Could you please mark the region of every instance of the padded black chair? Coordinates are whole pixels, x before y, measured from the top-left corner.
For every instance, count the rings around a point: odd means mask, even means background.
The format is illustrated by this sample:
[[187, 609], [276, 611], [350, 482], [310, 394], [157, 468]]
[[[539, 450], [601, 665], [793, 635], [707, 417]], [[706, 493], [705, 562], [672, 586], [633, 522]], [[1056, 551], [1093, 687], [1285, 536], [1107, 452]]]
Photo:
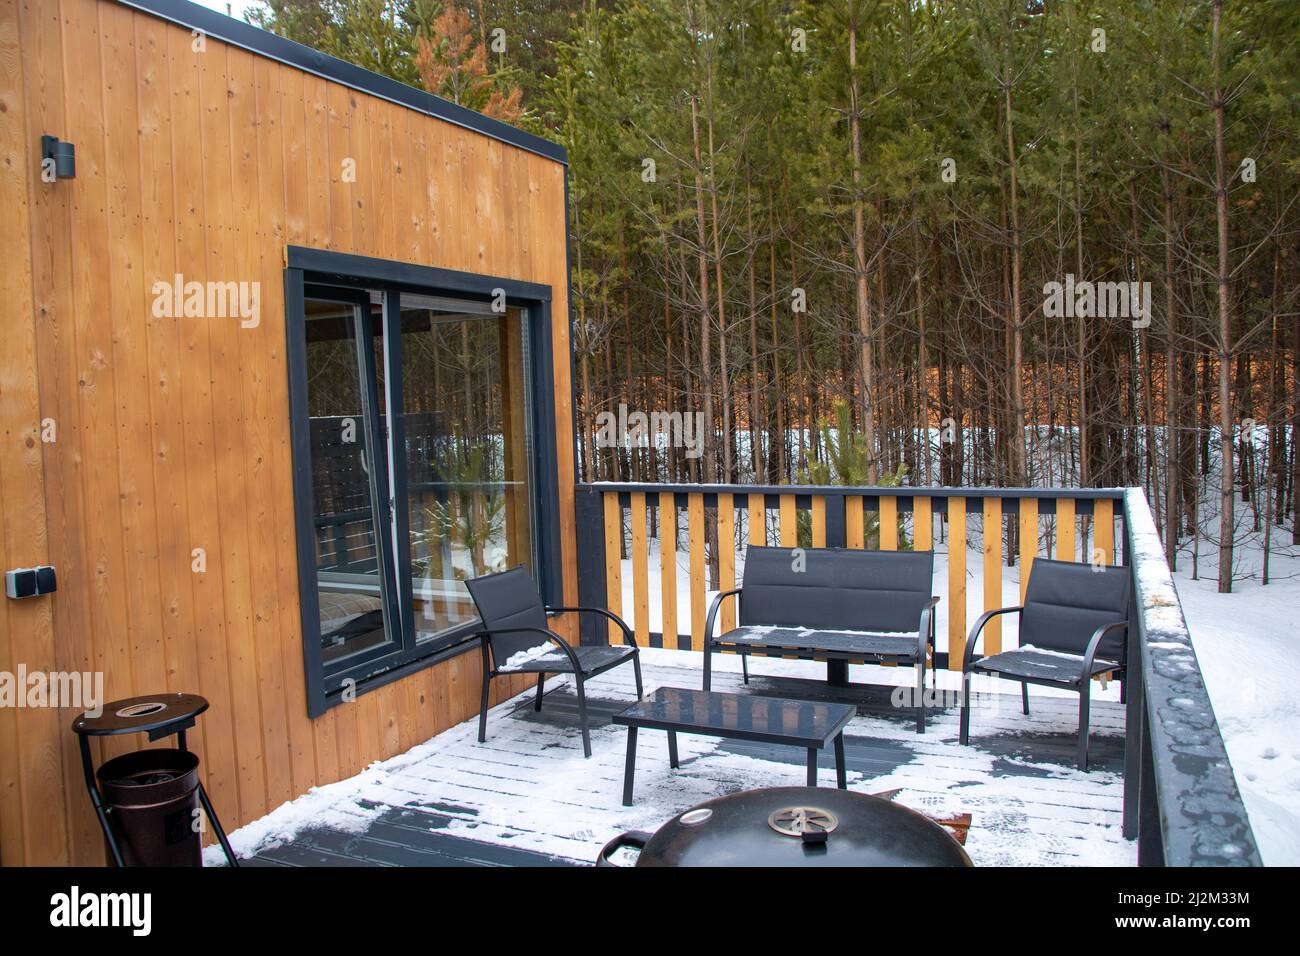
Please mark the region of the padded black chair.
[[[485, 628], [480, 633], [483, 668], [483, 680], [478, 740], [485, 742], [490, 681], [497, 676], [522, 673], [537, 673], [536, 711], [541, 710], [546, 674], [572, 674], [575, 680], [584, 753], [589, 758], [591, 751], [584, 687], [584, 681], [629, 660], [633, 663], [638, 700], [643, 694], [639, 654], [632, 630], [618, 616], [602, 608], [574, 607], [544, 607], [529, 572], [523, 566], [465, 581]], [[547, 627], [547, 614], [561, 612], [592, 613], [605, 616], [621, 627], [626, 645], [571, 645]], [[546, 642], [556, 645], [555, 651], [512, 662], [512, 658]]]
[[[986, 611], [976, 622], [967, 641], [963, 663], [963, 692], [960, 719], [960, 742], [969, 744], [970, 678], [975, 673], [993, 674], [1021, 683], [1023, 713], [1029, 713], [1027, 684], [1061, 687], [1080, 693], [1079, 717], [1078, 768], [1087, 771], [1090, 679], [1108, 673], [1123, 680], [1126, 661], [1126, 637], [1130, 597], [1130, 569], [1041, 559], [1034, 560], [1023, 605]], [[1020, 613], [1020, 647], [991, 656], [976, 659], [976, 643], [989, 619], [1009, 613]]]

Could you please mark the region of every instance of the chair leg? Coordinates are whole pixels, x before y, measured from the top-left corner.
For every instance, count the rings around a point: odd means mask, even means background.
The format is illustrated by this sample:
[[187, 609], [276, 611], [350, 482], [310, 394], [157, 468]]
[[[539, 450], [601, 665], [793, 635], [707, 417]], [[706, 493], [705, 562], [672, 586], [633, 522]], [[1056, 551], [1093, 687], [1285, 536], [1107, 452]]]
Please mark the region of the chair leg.
[[489, 703], [490, 675], [484, 673], [482, 681], [480, 717], [479, 719], [478, 740], [481, 743], [486, 741], [486, 733], [487, 715]]
[[637, 700], [644, 698], [642, 675], [638, 652], [634, 653], [633, 658], [635, 681]]
[[916, 708], [917, 734], [924, 734], [925, 730], [926, 710], [924, 693], [925, 669], [924, 657], [917, 661]]
[[970, 686], [970, 673], [962, 673], [962, 699], [959, 722], [959, 742], [963, 745], [969, 745], [969, 728], [970, 708], [969, 704]]
[[587, 710], [585, 696], [583, 676], [579, 672], [575, 677], [579, 711], [579, 717], [585, 757], [590, 758], [591, 750]]
[[1086, 772], [1088, 768], [1088, 745], [1090, 706], [1090, 681], [1086, 681], [1080, 692], [1078, 753], [1078, 769]]
[[746, 686], [749, 682], [748, 663], [749, 654], [742, 654], [742, 663], [743, 681]]
[[542, 702], [544, 690], [545, 676], [545, 672], [538, 674], [534, 708], [536, 712], [540, 712], [542, 708]]
[[707, 643], [704, 649], [703, 678], [702, 689], [706, 692], [711, 691], [711, 648]]
[[1024, 715], [1030, 715], [1028, 691], [1026, 682], [1022, 682], [1022, 711]]

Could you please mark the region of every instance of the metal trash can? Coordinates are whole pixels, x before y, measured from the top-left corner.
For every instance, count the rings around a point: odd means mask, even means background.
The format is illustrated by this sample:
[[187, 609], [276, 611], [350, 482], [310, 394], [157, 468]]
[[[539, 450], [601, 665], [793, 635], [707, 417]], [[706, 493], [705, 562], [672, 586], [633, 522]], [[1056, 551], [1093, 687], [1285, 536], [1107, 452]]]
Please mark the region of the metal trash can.
[[127, 866], [201, 866], [201, 830], [195, 827], [199, 805], [198, 757], [191, 752], [177, 749], [146, 749], [113, 758], [101, 766], [96, 774], [114, 833]]

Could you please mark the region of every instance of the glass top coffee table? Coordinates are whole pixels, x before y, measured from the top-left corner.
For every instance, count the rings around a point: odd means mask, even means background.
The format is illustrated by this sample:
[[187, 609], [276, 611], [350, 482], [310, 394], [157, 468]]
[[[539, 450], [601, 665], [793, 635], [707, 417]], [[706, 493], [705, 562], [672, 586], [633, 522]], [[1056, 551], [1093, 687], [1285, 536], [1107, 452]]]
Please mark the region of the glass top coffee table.
[[837, 787], [847, 789], [842, 730], [856, 714], [855, 707], [847, 704], [809, 701], [669, 687], [661, 687], [613, 717], [613, 723], [628, 727], [623, 804], [630, 806], [632, 801], [638, 730], [642, 728], [668, 731], [670, 767], [679, 767], [676, 734], [683, 733], [795, 746], [807, 749], [807, 785], [816, 787], [818, 751], [833, 743], [836, 762]]

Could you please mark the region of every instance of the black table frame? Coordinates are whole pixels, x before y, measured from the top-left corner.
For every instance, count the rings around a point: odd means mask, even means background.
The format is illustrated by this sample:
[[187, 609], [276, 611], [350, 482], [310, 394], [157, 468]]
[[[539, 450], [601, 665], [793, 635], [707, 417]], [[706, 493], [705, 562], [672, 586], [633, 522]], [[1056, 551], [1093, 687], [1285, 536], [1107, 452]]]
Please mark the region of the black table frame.
[[[626, 726], [628, 730], [624, 782], [622, 802], [624, 806], [632, 806], [638, 730], [642, 728], [664, 730], [668, 735], [670, 765], [672, 769], [679, 769], [677, 732], [727, 739], [735, 739], [804, 747], [807, 751], [807, 787], [817, 787], [818, 752], [832, 742], [835, 756], [837, 788], [847, 789], [843, 733], [846, 726], [856, 714], [856, 707], [784, 698], [766, 698], [774, 702], [802, 707], [825, 706], [844, 706], [847, 712], [834, 723], [825, 738], [819, 740], [794, 733], [721, 728], [682, 721], [663, 721], [628, 715], [630, 711], [642, 702], [636, 702], [612, 718], [613, 724]], [[702, 692], [718, 698], [749, 696], [721, 692]]]
[[[104, 834], [114, 865], [125, 868], [126, 864], [108, 816], [109, 808], [105, 805], [96, 780], [94, 765], [89, 742], [92, 736], [114, 736], [127, 733], [147, 733], [150, 743], [174, 735], [177, 739], [177, 749], [187, 753], [186, 731], [196, 725], [197, 716], [208, 708], [205, 700], [202, 706], [195, 712], [161, 722], [140, 722], [138, 726], [107, 731], [87, 729], [79, 726], [80, 718], [72, 726], [78, 736], [85, 783], [95, 812]], [[201, 779], [198, 782], [198, 795], [206, 816], [210, 822], [230, 866], [238, 868], [239, 864], [235, 854], [220, 823]], [[105, 709], [125, 703], [118, 701], [105, 705]]]

